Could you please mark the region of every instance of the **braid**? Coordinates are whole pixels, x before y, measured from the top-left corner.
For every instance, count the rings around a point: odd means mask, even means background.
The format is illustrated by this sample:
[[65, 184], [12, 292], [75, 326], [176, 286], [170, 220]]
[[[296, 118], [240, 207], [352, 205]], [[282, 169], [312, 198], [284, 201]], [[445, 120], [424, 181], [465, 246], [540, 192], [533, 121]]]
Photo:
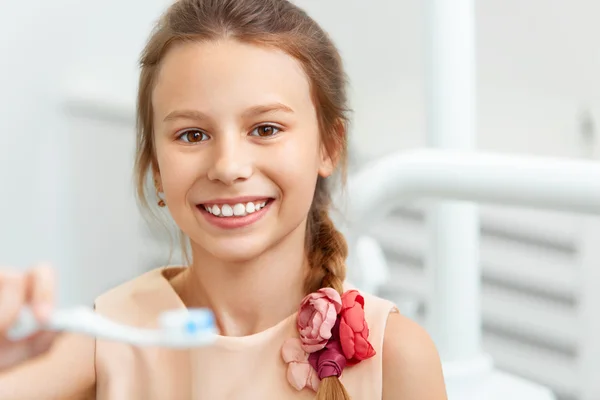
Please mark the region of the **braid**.
[[305, 290], [307, 294], [324, 287], [332, 287], [341, 294], [343, 293], [343, 285], [346, 275], [346, 268], [345, 261], [348, 254], [348, 248], [345, 238], [336, 228], [328, 213], [329, 197], [324, 187], [325, 182], [319, 178], [314, 202], [310, 213], [307, 234], [309, 257], [310, 271], [305, 281]]
[[[346, 274], [346, 267], [345, 262], [348, 252], [348, 248], [345, 238], [336, 228], [328, 213], [330, 198], [323, 178], [319, 178], [312, 209], [309, 215], [307, 234], [307, 242], [309, 254], [310, 271], [305, 282], [306, 293], [310, 293], [324, 287], [331, 287], [341, 294], [343, 293], [343, 285]], [[350, 396], [337, 376], [331, 376], [321, 380], [316, 396], [316, 400], [350, 400]]]
[[315, 400], [351, 400], [350, 396], [341, 382], [338, 377], [333, 376], [322, 379], [319, 385]]

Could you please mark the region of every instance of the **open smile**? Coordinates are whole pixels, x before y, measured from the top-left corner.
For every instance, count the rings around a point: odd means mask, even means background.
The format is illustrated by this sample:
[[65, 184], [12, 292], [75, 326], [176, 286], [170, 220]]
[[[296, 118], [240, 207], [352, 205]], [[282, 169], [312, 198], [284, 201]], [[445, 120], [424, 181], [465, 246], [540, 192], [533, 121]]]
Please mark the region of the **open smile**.
[[263, 198], [250, 201], [212, 202], [197, 205], [197, 207], [206, 220], [217, 227], [225, 229], [232, 229], [244, 227], [253, 224], [265, 215], [274, 201], [272, 198]]

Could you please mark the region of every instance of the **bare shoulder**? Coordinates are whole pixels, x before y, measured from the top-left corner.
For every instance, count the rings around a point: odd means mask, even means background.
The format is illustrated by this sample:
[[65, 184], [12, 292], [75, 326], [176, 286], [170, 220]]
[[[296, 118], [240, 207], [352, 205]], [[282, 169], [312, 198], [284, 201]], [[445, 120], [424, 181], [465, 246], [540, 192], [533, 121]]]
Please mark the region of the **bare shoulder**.
[[95, 398], [95, 339], [80, 335], [64, 334], [56, 340], [49, 352], [42, 356], [4, 372], [0, 373], [0, 399], [71, 399], [76, 400], [91, 399]]
[[436, 347], [427, 332], [415, 322], [397, 312], [392, 312], [389, 316], [385, 331], [383, 347], [383, 400], [443, 400], [447, 399], [440, 359]]

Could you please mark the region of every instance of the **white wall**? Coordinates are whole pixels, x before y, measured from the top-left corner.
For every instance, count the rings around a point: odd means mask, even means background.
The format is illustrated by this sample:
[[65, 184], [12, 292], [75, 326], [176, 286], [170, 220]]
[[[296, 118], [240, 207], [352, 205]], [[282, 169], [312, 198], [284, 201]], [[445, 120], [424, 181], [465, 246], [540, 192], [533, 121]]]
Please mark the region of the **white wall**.
[[[586, 103], [585, 109], [578, 99], [562, 96], [541, 94], [530, 89], [502, 86], [483, 82], [477, 89], [478, 122], [477, 147], [482, 150], [568, 157], [589, 157], [592, 146], [591, 139], [581, 131], [582, 113], [589, 108], [595, 121], [600, 121], [600, 103]], [[368, 158], [376, 157], [403, 148], [410, 148], [425, 145], [426, 117], [423, 81], [396, 78], [378, 88], [370, 87], [362, 88], [354, 97], [355, 119], [352, 134], [358, 151]]]
[[123, 2], [112, 0], [99, 3], [70, 0], [44, 1], [4, 0], [0, 6], [0, 105], [2, 111], [0, 127], [0, 264], [22, 268], [41, 259], [51, 261], [59, 270], [62, 303], [89, 302], [99, 291], [137, 271], [139, 266], [133, 264], [139, 251], [137, 232], [139, 225], [131, 194], [130, 180], [133, 151], [133, 131], [131, 126], [77, 116], [83, 111], [67, 106], [74, 92], [81, 92], [83, 86], [99, 87], [111, 97], [126, 97], [129, 103], [135, 90], [135, 77], [137, 56], [151, 25], [166, 1]]
[[1, 176], [0, 243], [2, 262], [12, 265], [22, 265], [40, 258], [53, 258], [57, 256], [57, 242], [64, 232], [57, 232], [58, 211], [57, 194], [63, 189], [57, 158], [49, 156], [54, 152], [61, 152], [60, 147], [55, 146], [56, 138], [61, 133], [62, 121], [56, 111], [59, 90], [57, 79], [63, 65], [56, 60], [67, 59], [69, 47], [64, 45], [66, 37], [58, 29], [56, 22], [48, 23], [53, 19], [51, 10], [47, 10], [44, 2], [13, 2], [1, 5], [0, 19], [1, 33], [0, 52], [2, 59], [0, 78], [0, 106], [3, 112], [0, 121], [0, 172]]
[[[593, 18], [600, 14], [600, 4], [591, 0], [578, 0], [569, 2], [538, 0], [498, 0], [494, 1], [476, 1], [477, 18], [478, 144], [481, 149], [564, 156], [579, 156], [587, 154], [590, 144], [578, 134], [578, 118], [583, 109], [590, 108], [597, 113], [600, 107], [600, 54], [595, 38], [600, 37], [600, 29]], [[354, 134], [359, 149], [369, 156], [377, 156], [400, 148], [424, 145], [426, 125], [425, 102], [425, 39], [424, 8], [427, 2], [420, 0], [383, 1], [368, 2], [357, 0], [337, 1], [297, 0], [298, 4], [306, 6], [309, 12], [329, 30], [343, 53], [352, 83], [352, 101], [356, 114]]]

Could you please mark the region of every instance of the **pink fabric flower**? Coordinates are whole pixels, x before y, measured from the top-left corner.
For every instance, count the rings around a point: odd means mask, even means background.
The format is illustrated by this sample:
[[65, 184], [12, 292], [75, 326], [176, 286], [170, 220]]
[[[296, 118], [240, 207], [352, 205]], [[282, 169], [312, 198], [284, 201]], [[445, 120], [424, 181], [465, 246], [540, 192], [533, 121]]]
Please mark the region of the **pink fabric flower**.
[[315, 370], [308, 361], [310, 355], [302, 349], [302, 342], [296, 338], [292, 338], [285, 341], [282, 347], [282, 359], [288, 364], [287, 373], [287, 378], [289, 382], [296, 390], [300, 391], [307, 387], [317, 392], [320, 381]]
[[301, 303], [297, 318], [297, 326], [302, 343], [302, 347], [305, 352], [312, 353], [318, 351], [324, 348], [327, 342], [331, 337], [333, 328], [342, 306], [340, 294], [334, 288], [323, 288], [306, 296]]

